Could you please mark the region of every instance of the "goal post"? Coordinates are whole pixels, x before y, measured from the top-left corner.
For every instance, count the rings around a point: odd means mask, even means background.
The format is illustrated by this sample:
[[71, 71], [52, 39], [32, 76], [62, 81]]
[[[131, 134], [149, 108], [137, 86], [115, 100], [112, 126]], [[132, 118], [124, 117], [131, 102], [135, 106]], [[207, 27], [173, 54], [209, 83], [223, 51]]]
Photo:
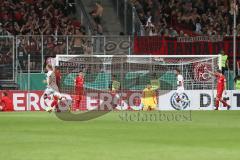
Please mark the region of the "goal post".
[[[117, 92], [119, 94], [129, 92], [136, 92], [141, 93], [149, 84], [156, 92], [161, 91], [165, 91], [176, 90], [176, 76], [174, 70], [178, 68], [181, 72], [184, 78], [184, 86], [186, 90], [215, 90], [215, 84], [214, 77], [209, 73], [221, 68], [221, 55], [56, 55], [56, 67], [57, 65], [62, 75], [61, 84], [61, 92], [73, 95], [75, 95], [74, 81], [79, 72], [83, 72], [85, 77], [84, 88], [84, 96], [94, 92], [105, 92], [113, 94]], [[86, 98], [84, 103], [85, 107], [88, 103]]]

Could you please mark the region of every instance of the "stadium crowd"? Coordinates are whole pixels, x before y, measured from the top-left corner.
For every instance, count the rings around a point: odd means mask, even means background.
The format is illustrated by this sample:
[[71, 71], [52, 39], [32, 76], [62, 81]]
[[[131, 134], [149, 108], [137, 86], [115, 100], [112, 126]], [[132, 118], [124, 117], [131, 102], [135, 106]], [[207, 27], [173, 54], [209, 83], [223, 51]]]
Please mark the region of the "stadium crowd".
[[[26, 59], [27, 54], [31, 53], [31, 60], [32, 70], [36, 69], [41, 68], [40, 63], [38, 63], [41, 56], [41, 52], [43, 47], [46, 58], [60, 54], [66, 53], [66, 46], [67, 38], [60, 35], [73, 35], [76, 37], [70, 37], [69, 40], [70, 47], [69, 54], [75, 54], [78, 52], [82, 55], [84, 51], [89, 52], [87, 41], [83, 39], [78, 38], [77, 36], [82, 36], [86, 34], [86, 28], [75, 17], [75, 9], [74, 0], [0, 0], [0, 35], [17, 35], [17, 45], [19, 64], [21, 65], [22, 69], [26, 69]], [[4, 57], [5, 53], [10, 52], [10, 48], [7, 52], [5, 46], [9, 43], [5, 43], [0, 49], [1, 52], [0, 57]], [[7, 38], [3, 37], [0, 39], [1, 43], [5, 42]], [[3, 62], [2, 58], [0, 58], [0, 61]], [[42, 37], [39, 35], [47, 35]], [[33, 35], [35, 36], [28, 36]]]
[[75, 13], [75, 10], [71, 7], [69, 5], [65, 0], [6, 0], [1, 0], [0, 9], [1, 7], [0, 14], [0, 18], [1, 24], [0, 24], [3, 31], [9, 34], [18, 35], [46, 35], [57, 34], [61, 35], [66, 34], [74, 34], [75, 30], [80, 28], [81, 24], [77, 21], [68, 16]]
[[10, 77], [11, 76], [10, 72], [11, 74], [13, 69], [12, 63], [13, 59], [13, 48], [11, 38], [7, 38], [3, 39], [0, 39], [0, 69], [1, 67], [0, 74], [0, 80], [9, 76], [10, 73]]
[[[227, 36], [232, 35], [233, 21], [233, 5], [232, 0], [132, 0], [141, 21], [145, 28], [147, 35], [162, 35], [175, 37], [176, 36], [199, 35], [222, 35]], [[240, 35], [240, 25], [238, 25], [237, 30]], [[239, 23], [239, 15], [237, 19]], [[236, 10], [238, 11], [238, 6]], [[239, 1], [236, 2], [239, 3]]]

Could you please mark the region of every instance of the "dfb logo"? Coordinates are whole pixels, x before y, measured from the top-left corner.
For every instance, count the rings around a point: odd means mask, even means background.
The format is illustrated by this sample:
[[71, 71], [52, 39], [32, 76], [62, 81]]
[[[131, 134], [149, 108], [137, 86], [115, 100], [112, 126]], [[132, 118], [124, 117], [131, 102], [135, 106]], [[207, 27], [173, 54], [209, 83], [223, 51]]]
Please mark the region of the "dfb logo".
[[179, 95], [176, 93], [174, 93], [171, 97], [170, 99], [171, 105], [175, 110], [183, 110], [187, 108], [190, 104], [189, 101], [189, 96], [188, 98], [187, 94], [183, 93]]

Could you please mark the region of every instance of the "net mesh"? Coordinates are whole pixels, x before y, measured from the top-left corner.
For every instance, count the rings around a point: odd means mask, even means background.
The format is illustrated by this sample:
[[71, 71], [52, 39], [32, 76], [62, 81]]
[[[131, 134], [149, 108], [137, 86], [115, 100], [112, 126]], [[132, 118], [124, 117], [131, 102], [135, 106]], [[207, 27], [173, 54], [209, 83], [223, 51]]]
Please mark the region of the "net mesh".
[[61, 92], [73, 95], [75, 92], [74, 81], [79, 72], [83, 72], [85, 80], [84, 85], [84, 92], [85, 96], [89, 92], [108, 92], [113, 90], [117, 90], [117, 92], [136, 91], [138, 92], [143, 90], [148, 85], [150, 85], [157, 90], [175, 90], [177, 86], [176, 76], [174, 71], [177, 67], [181, 72], [184, 78], [184, 85], [185, 89], [190, 90], [213, 89], [215, 88], [214, 79], [209, 72], [213, 72], [219, 68], [219, 60], [218, 56], [205, 56], [207, 57], [199, 56], [190, 57], [184, 56], [181, 57], [177, 56], [166, 57], [154, 56], [83, 56], [85, 55], [77, 56], [58, 55], [56, 59], [57, 66], [58, 66], [61, 73]]

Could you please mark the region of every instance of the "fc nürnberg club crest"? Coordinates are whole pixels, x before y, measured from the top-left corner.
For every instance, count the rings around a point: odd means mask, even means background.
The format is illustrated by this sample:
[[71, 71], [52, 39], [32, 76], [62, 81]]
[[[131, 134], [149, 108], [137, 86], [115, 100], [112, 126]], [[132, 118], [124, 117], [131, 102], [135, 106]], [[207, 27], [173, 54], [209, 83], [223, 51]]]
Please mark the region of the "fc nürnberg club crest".
[[211, 65], [212, 64], [204, 63], [196, 63], [194, 66], [194, 77], [195, 81], [202, 81], [206, 82], [211, 80], [211, 74], [210, 76], [209, 71], [211, 71], [212, 70]]

